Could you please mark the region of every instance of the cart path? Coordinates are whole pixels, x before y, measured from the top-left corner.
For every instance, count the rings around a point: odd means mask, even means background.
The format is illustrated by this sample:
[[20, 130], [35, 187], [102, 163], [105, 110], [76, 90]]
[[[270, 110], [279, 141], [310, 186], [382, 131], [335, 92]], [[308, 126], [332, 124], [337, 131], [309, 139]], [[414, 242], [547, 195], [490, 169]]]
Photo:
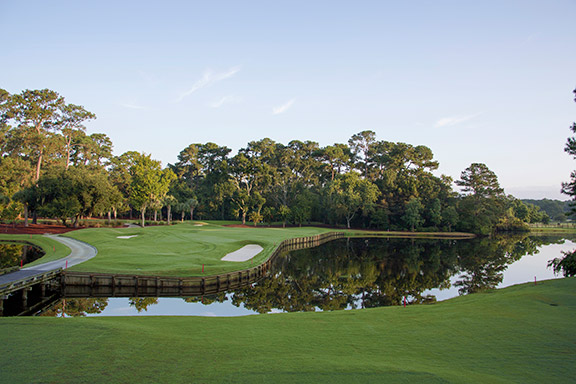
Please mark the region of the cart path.
[[69, 255], [61, 259], [29, 267], [22, 268], [21, 270], [0, 276], [0, 285], [8, 284], [15, 281], [52, 270], [74, 266], [90, 259], [96, 256], [97, 252], [96, 248], [88, 244], [81, 241], [66, 237], [61, 237], [57, 235], [47, 234], [44, 235], [67, 246], [71, 251]]

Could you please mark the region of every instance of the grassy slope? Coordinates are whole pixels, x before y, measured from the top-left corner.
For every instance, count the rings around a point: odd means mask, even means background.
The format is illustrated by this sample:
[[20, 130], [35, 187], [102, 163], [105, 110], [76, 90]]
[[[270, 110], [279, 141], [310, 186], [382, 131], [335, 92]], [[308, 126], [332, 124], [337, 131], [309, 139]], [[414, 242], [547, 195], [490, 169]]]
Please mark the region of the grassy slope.
[[41, 258], [31, 263], [26, 264], [25, 267], [33, 266], [39, 264], [59, 259], [68, 256], [71, 251], [68, 247], [56, 241], [41, 235], [8, 235], [0, 234], [0, 240], [13, 241], [24, 241], [32, 243], [42, 248], [46, 254]]
[[545, 281], [537, 286], [526, 284], [484, 294], [475, 294], [432, 305], [321, 313], [300, 313], [251, 316], [239, 318], [158, 317], [120, 318], [0, 318], [0, 340], [4, 353], [0, 374], [2, 381], [13, 383], [36, 382], [89, 383], [101, 382], [240, 383], [266, 382], [283, 383], [352, 383], [413, 382], [434, 383], [452, 382], [459, 383], [548, 383], [573, 381], [576, 362], [576, 336], [573, 331], [576, 308], [576, 278]]
[[[78, 239], [93, 245], [98, 249], [98, 254], [95, 258], [71, 268], [77, 271], [118, 273], [167, 276], [188, 276], [211, 275], [249, 268], [264, 262], [278, 244], [284, 239], [314, 235], [331, 231], [323, 228], [236, 228], [210, 224], [199, 226], [189, 223], [170, 226], [163, 226], [140, 228], [110, 228], [88, 229], [66, 233], [66, 236]], [[240, 263], [220, 261], [221, 257], [248, 244], [259, 244], [265, 249], [252, 260]], [[118, 239], [117, 236], [131, 236], [138, 235], [129, 239]], [[204, 263], [204, 273], [201, 272]]]

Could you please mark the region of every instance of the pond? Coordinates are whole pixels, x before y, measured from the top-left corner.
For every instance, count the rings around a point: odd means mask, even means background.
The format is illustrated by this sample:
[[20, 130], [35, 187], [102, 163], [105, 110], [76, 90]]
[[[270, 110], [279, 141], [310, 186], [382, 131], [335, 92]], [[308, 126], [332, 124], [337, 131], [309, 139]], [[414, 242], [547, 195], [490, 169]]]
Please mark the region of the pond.
[[27, 264], [38, 259], [45, 255], [42, 249], [26, 242], [10, 242], [0, 241], [0, 269], [15, 267]]
[[458, 240], [363, 238], [346, 238], [335, 240], [318, 247], [290, 252], [275, 259], [268, 275], [247, 287], [204, 297], [182, 298], [157, 298], [153, 297], [65, 299], [43, 313], [47, 316], [100, 316], [157, 315], [232, 316], [281, 312], [338, 310], [396, 305], [427, 303], [469, 293], [478, 292], [525, 282], [530, 282], [558, 277], [546, 266], [548, 261], [576, 247], [573, 238], [549, 237], [508, 236], [504, 237]]

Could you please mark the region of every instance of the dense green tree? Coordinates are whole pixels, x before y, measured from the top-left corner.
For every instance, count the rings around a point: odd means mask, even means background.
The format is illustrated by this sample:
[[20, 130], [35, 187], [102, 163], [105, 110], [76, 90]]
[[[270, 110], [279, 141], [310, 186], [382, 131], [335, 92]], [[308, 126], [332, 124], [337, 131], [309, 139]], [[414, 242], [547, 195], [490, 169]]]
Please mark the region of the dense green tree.
[[496, 174], [489, 169], [485, 164], [478, 163], [474, 163], [461, 173], [461, 179], [456, 181], [456, 184], [461, 187], [464, 194], [460, 199], [458, 203], [458, 212], [460, 219], [459, 228], [462, 230], [487, 235], [493, 232], [497, 224], [506, 217], [507, 213], [508, 205], [502, 189], [499, 184]]
[[485, 164], [479, 163], [474, 163], [461, 173], [461, 179], [456, 181], [456, 184], [461, 187], [464, 194], [473, 195], [476, 199], [487, 198], [495, 198], [503, 196], [503, 190], [500, 186], [496, 174], [488, 168]]
[[417, 227], [418, 228], [425, 222], [421, 214], [423, 207], [419, 199], [418, 198], [414, 198], [410, 200], [406, 206], [405, 215], [404, 213], [403, 219], [413, 233]]
[[253, 206], [258, 206], [262, 197], [258, 190], [259, 184], [266, 175], [266, 169], [258, 157], [253, 155], [249, 149], [241, 152], [231, 159], [231, 181], [234, 188], [234, 192], [231, 199], [235, 207], [236, 216], [240, 216], [243, 226], [246, 222], [246, 218]]
[[169, 190], [170, 184], [176, 177], [170, 169], [162, 170], [160, 162], [156, 160], [151, 159], [150, 155], [141, 154], [135, 158], [134, 164], [130, 167], [130, 173], [132, 177], [130, 189], [130, 203], [141, 212], [141, 226], [145, 227], [145, 215], [147, 208], [162, 200]]
[[378, 196], [379, 192], [377, 187], [369, 181], [361, 178], [356, 172], [349, 172], [338, 177], [328, 185], [328, 195], [330, 199], [330, 203], [331, 207], [338, 216], [343, 217], [346, 221], [347, 228], [350, 228], [351, 221], [360, 211], [365, 214], [369, 213], [373, 208]]
[[512, 196], [508, 196], [509, 205], [513, 212], [513, 215], [520, 220], [526, 223], [547, 223], [550, 221], [550, 217], [536, 205], [525, 202], [521, 200], [517, 199]]
[[370, 159], [369, 154], [371, 150], [371, 147], [375, 140], [376, 135], [374, 131], [366, 130], [353, 135], [348, 142], [351, 149], [353, 155], [353, 159], [357, 169], [364, 173], [364, 177], [368, 177], [368, 173], [369, 163]]
[[350, 148], [344, 144], [335, 144], [323, 148], [318, 151], [318, 158], [322, 161], [324, 169], [328, 171], [330, 181], [334, 180], [335, 176], [348, 170], [352, 155]]
[[50, 147], [50, 141], [53, 141], [55, 132], [61, 128], [62, 121], [59, 113], [64, 104], [64, 98], [54, 91], [47, 89], [42, 90], [26, 90], [18, 94], [12, 95], [8, 103], [6, 116], [17, 125], [13, 139], [20, 141], [19, 152], [36, 163], [34, 181], [38, 180], [44, 160], [46, 149]]
[[12, 197], [22, 189], [31, 185], [33, 176], [33, 169], [29, 162], [17, 157], [5, 157], [0, 159], [0, 194], [5, 197], [0, 203], [0, 216], [2, 219], [13, 220], [19, 215], [24, 208], [23, 204]]
[[68, 104], [61, 107], [62, 114], [61, 131], [65, 140], [65, 152], [66, 156], [65, 167], [69, 169], [71, 153], [73, 149], [72, 146], [77, 140], [85, 136], [86, 127], [82, 124], [86, 121], [96, 118], [95, 114], [88, 111], [82, 106], [72, 104]]
[[567, 215], [570, 211], [570, 201], [565, 201], [546, 199], [537, 200], [529, 199], [522, 199], [523, 202], [528, 205], [530, 204], [539, 207], [551, 220], [556, 221], [563, 222], [567, 220]]
[[440, 199], [435, 198], [431, 200], [429, 205], [426, 210], [425, 216], [428, 223], [433, 227], [437, 227], [441, 225], [442, 219], [442, 207]]
[[36, 185], [30, 187], [39, 201], [37, 202], [39, 213], [47, 217], [58, 217], [65, 226], [68, 219], [73, 219], [75, 228], [78, 226], [79, 217], [88, 217], [98, 213], [106, 212], [110, 204], [109, 196], [114, 195], [114, 188], [108, 180], [107, 175], [100, 172], [92, 172], [85, 168], [72, 168], [68, 170], [62, 169], [49, 169], [38, 181]]
[[457, 209], [453, 206], [451, 205], [446, 208], [442, 213], [442, 224], [447, 228], [449, 232], [451, 232], [453, 227], [457, 225], [459, 217]]
[[198, 207], [202, 211], [215, 216], [218, 211], [220, 214], [220, 218], [224, 219], [225, 203], [232, 193], [232, 188], [229, 177], [229, 162], [228, 155], [231, 151], [229, 148], [210, 142], [205, 144], [197, 143], [190, 145], [180, 152], [177, 163], [170, 167], [174, 170], [179, 180], [184, 181], [194, 196], [198, 201]]

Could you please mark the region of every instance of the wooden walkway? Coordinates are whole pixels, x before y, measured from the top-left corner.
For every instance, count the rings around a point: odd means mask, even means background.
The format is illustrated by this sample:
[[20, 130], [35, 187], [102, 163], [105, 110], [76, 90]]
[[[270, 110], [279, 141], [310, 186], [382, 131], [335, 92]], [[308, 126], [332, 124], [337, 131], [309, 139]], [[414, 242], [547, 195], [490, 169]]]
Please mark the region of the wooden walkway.
[[23, 270], [0, 276], [0, 296], [5, 296], [13, 292], [58, 278], [62, 272], [61, 268], [49, 271], [35, 270]]

